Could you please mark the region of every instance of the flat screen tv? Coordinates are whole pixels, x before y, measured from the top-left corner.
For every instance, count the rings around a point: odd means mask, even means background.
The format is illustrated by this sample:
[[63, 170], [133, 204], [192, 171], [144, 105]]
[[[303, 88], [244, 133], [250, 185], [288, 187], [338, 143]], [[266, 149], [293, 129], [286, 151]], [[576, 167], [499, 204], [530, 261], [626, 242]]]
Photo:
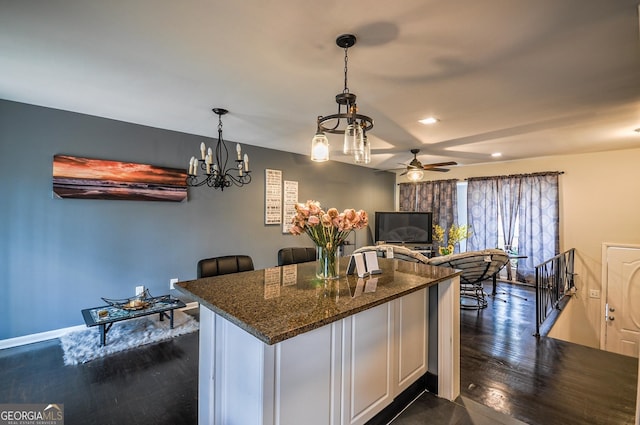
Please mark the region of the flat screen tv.
[[375, 238], [376, 242], [411, 244], [432, 244], [432, 212], [375, 212]]

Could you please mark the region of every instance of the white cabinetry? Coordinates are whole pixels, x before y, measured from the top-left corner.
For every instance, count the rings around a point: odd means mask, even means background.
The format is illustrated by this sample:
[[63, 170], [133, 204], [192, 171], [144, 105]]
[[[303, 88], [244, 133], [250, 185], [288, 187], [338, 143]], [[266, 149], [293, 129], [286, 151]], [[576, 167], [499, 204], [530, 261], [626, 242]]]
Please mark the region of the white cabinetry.
[[342, 389], [342, 397], [343, 413], [342, 424], [362, 424], [373, 417], [392, 401], [399, 394], [427, 371], [427, 323], [428, 291], [424, 289], [393, 301], [344, 319], [344, 344], [342, 354], [344, 373], [344, 385]]
[[[428, 318], [428, 287], [273, 345], [266, 344], [205, 307], [201, 305], [199, 409], [199, 424], [251, 425], [291, 425], [363, 424], [383, 409], [401, 392], [427, 372]], [[458, 288], [458, 277], [440, 284], [447, 290]], [[458, 371], [450, 378], [448, 372], [439, 379], [459, 379]], [[454, 346], [458, 342], [450, 339], [437, 343]], [[456, 352], [445, 347], [441, 355]], [[459, 335], [454, 329], [453, 336]]]
[[344, 344], [342, 352], [344, 384], [342, 391], [343, 416], [341, 424], [355, 424], [364, 423], [392, 401], [395, 393], [393, 386], [393, 360], [395, 356], [393, 328], [394, 308], [396, 304], [394, 301], [370, 309], [343, 320], [344, 326]]

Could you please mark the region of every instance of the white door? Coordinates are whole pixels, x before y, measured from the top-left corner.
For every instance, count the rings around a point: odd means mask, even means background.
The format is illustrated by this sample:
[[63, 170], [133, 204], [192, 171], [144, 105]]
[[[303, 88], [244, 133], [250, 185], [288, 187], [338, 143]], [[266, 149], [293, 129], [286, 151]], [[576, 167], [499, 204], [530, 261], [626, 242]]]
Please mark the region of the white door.
[[603, 322], [601, 338], [601, 349], [638, 358], [638, 348], [640, 332], [640, 247], [636, 246], [614, 245], [605, 245], [605, 255], [606, 261], [603, 265], [603, 300], [602, 304], [603, 316]]

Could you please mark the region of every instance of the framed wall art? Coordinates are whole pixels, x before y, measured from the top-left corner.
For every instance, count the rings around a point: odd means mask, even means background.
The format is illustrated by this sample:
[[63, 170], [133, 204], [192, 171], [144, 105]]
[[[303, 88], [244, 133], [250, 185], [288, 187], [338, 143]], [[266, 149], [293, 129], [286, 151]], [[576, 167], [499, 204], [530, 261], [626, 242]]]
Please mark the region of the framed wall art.
[[65, 155], [55, 155], [53, 159], [53, 194], [55, 198], [101, 199], [112, 200], [164, 201], [184, 202], [187, 198], [186, 171], [181, 169], [155, 166], [144, 164], [77, 157]]

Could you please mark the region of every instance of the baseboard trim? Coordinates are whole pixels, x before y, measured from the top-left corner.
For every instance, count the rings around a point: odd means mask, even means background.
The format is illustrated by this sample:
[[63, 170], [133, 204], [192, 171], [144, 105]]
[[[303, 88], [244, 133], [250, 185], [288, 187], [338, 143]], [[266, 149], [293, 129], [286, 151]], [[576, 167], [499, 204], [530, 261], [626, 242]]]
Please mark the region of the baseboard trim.
[[367, 425], [384, 425], [388, 424], [403, 411], [426, 390], [427, 379], [427, 375], [425, 374], [401, 393], [387, 406], [380, 412], [367, 422]]
[[[68, 333], [84, 329], [86, 329], [86, 325], [79, 325], [75, 326], [37, 333], [23, 336], [0, 340], [0, 350], [35, 343], [57, 338], [59, 338]], [[197, 302], [189, 302], [184, 308], [178, 309], [181, 311], [197, 308], [200, 304]]]
[[62, 337], [64, 335], [71, 332], [81, 330], [86, 328], [86, 325], [78, 325], [74, 326], [38, 333], [2, 340], [0, 340], [0, 349], [5, 349], [25, 345]]
[[198, 308], [199, 307], [199, 303], [196, 301], [192, 302], [186, 303], [186, 306], [184, 308], [178, 309], [181, 311], [189, 310], [194, 308]]

